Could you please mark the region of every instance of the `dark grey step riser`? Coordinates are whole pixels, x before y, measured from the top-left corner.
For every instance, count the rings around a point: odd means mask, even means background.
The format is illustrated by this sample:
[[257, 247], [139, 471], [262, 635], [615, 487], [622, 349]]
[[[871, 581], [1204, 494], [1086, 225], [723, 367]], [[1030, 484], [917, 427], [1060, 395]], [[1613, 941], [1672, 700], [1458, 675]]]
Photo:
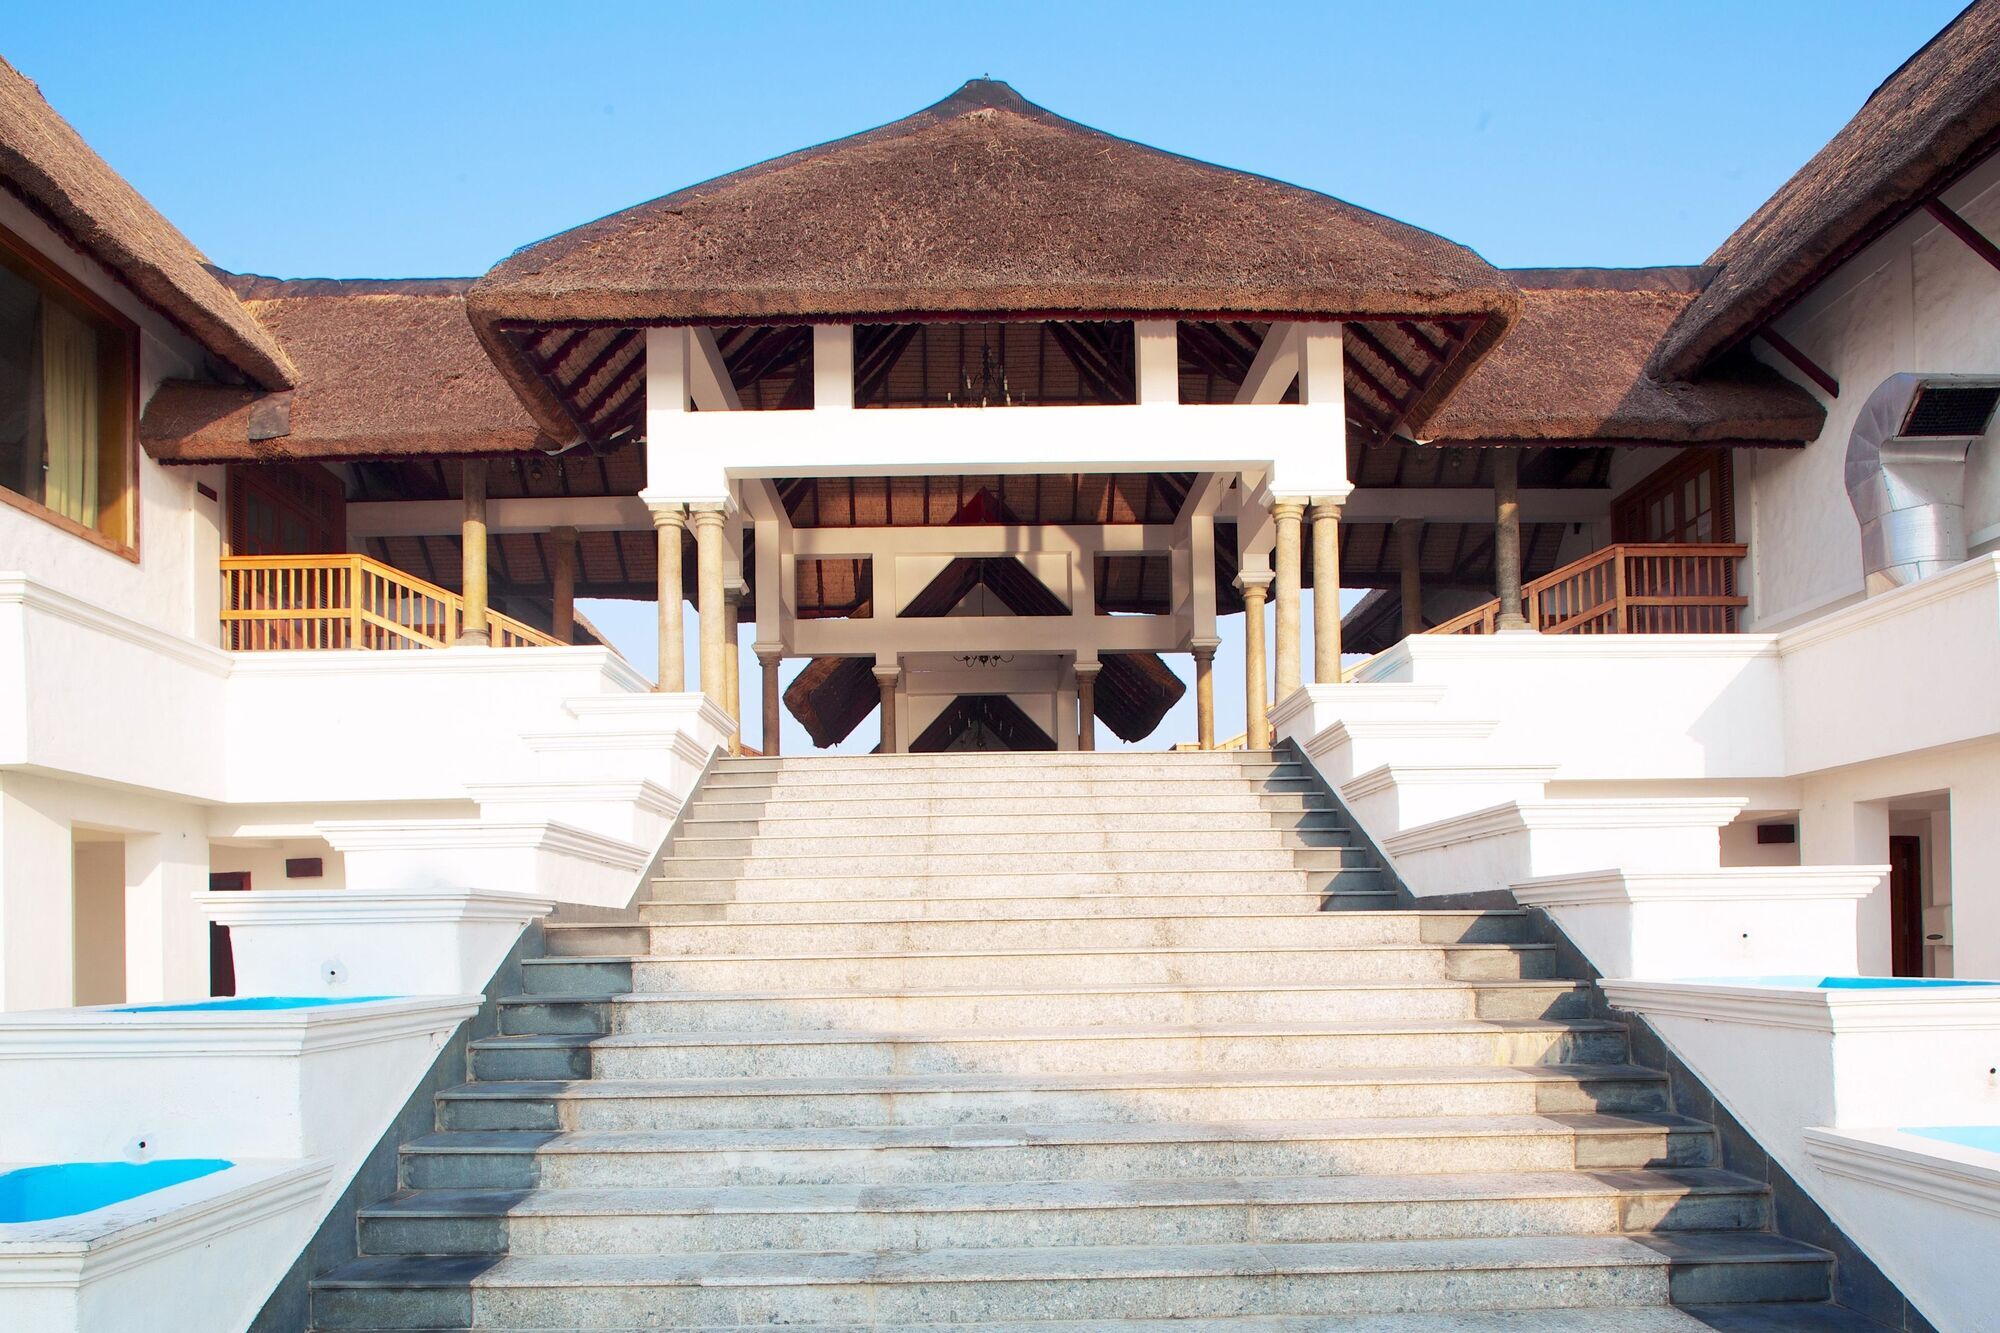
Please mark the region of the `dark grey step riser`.
[[1190, 1090], [1171, 1093], [976, 1093], [759, 1097], [753, 1106], [733, 1097], [441, 1098], [436, 1121], [440, 1131], [676, 1130], [681, 1129], [871, 1127], [891, 1124], [932, 1127], [955, 1124], [1001, 1125], [1055, 1121], [1139, 1124], [1302, 1119], [1319, 1113], [1338, 1117], [1662, 1112], [1668, 1108], [1664, 1086], [1656, 1081], [1605, 1079], [1585, 1083], [1541, 1082], [1531, 1085], [1492, 1083], [1441, 1088], [1419, 1085]]
[[1296, 1203], [1273, 1202], [960, 1212], [792, 1211], [565, 1217], [385, 1214], [360, 1218], [360, 1252], [373, 1255], [624, 1254], [710, 1253], [755, 1250], [831, 1251], [1099, 1245], [1249, 1244], [1455, 1239], [1529, 1234], [1580, 1235], [1667, 1231], [1756, 1231], [1768, 1226], [1767, 1195], [1747, 1188], [1741, 1192], [1628, 1194], [1579, 1198], [1540, 1197]]
[[504, 1004], [500, 1009], [501, 1031], [507, 1035], [601, 1035], [613, 1032], [775, 1031], [914, 1027], [911, 1014], [952, 1027], [991, 1027], [1040, 1023], [1056, 1026], [1175, 1024], [1254, 1022], [1364, 1021], [1371, 1018], [1561, 1019], [1587, 1017], [1591, 1006], [1586, 992], [1564, 985], [1533, 989], [1467, 985], [1460, 993], [1424, 993], [1414, 1001], [1392, 991], [1361, 1006], [1344, 995], [1319, 992], [1226, 992], [1210, 996], [1170, 991], [1139, 995], [1080, 993], [1064, 997], [1060, 1009], [1039, 996], [917, 997], [907, 1003], [892, 997], [819, 997], [807, 1004], [788, 1006], [757, 998], [640, 1003], [555, 999]]
[[485, 1081], [603, 1078], [824, 1077], [834, 1067], [851, 1077], [976, 1072], [983, 1070], [1093, 1069], [1103, 1072], [1235, 1071], [1394, 1065], [1403, 1067], [1477, 1064], [1617, 1064], [1629, 1056], [1622, 1031], [1551, 1036], [1388, 1034], [1366, 1037], [1267, 1037], [1233, 1044], [1227, 1038], [1158, 1040], [1116, 1035], [1093, 1041], [1036, 1041], [1022, 1044], [874, 1041], [661, 1046], [599, 1050], [586, 1046], [524, 1048], [492, 1043], [475, 1044], [471, 1054], [473, 1078]]
[[317, 1287], [313, 1299], [313, 1318], [322, 1329], [433, 1329], [546, 1327], [557, 1311], [566, 1328], [613, 1330], [680, 1325], [907, 1322], [972, 1322], [997, 1318], [1039, 1318], [1054, 1310], [1083, 1321], [1123, 1318], [1212, 1318], [1336, 1309], [1349, 1316], [1404, 1311], [1415, 1305], [1449, 1308], [1535, 1309], [1559, 1305], [1653, 1304], [1668, 1293], [1680, 1304], [1719, 1299], [1731, 1302], [1825, 1300], [1832, 1279], [1827, 1262], [1762, 1262], [1692, 1266], [1665, 1273], [1657, 1263], [1499, 1269], [1414, 1274], [1400, 1271], [1223, 1276], [1166, 1274], [1113, 1279], [820, 1285], [593, 1287], [582, 1283], [525, 1291], [490, 1287], [392, 1288]]
[[1315, 1140], [1198, 1141], [1163, 1144], [992, 1144], [971, 1152], [961, 1147], [905, 1147], [604, 1153], [463, 1152], [446, 1150], [406, 1150], [401, 1159], [401, 1184], [414, 1189], [596, 1188], [814, 1184], [997, 1183], [1056, 1180], [1225, 1179], [1258, 1176], [1424, 1173], [1497, 1170], [1616, 1170], [1649, 1167], [1706, 1167], [1714, 1165], [1714, 1135], [1707, 1128], [1589, 1135], [1538, 1134]]

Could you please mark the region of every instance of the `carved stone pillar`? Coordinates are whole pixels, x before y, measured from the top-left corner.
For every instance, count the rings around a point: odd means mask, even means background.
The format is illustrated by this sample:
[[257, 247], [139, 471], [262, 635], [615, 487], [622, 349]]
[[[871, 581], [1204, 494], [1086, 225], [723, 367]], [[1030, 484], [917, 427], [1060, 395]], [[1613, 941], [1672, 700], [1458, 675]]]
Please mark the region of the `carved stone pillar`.
[[1245, 602], [1245, 625], [1246, 747], [1255, 751], [1269, 747], [1268, 703], [1266, 694], [1269, 676], [1266, 655], [1264, 609], [1274, 575], [1268, 572], [1240, 573], [1238, 580]]
[[549, 537], [552, 553], [552, 602], [551, 635], [566, 645], [574, 641], [574, 609], [578, 532], [575, 527], [563, 526], [550, 530]]
[[896, 722], [896, 691], [901, 669], [896, 666], [876, 666], [873, 671], [880, 690], [880, 754], [893, 754], [899, 752]]
[[697, 606], [700, 645], [699, 666], [701, 691], [720, 707], [727, 710], [725, 664], [725, 617], [723, 574], [723, 532], [725, 516], [720, 506], [697, 506], [692, 512], [697, 548]]
[[658, 692], [679, 693], [686, 689], [683, 617], [683, 535], [687, 519], [681, 506], [653, 507], [651, 514], [658, 537], [657, 573], [658, 577]]
[[1094, 661], [1078, 661], [1074, 669], [1078, 702], [1077, 747], [1079, 751], [1095, 751], [1095, 720], [1094, 697], [1095, 683], [1102, 663]]
[[1305, 510], [1304, 504], [1282, 500], [1272, 507], [1276, 530], [1275, 563], [1276, 617], [1276, 699], [1283, 700], [1300, 687], [1302, 675], [1301, 619], [1301, 523]]
[[488, 584], [487, 463], [483, 458], [464, 461], [462, 475], [463, 516], [461, 530], [462, 554], [461, 584], [463, 611], [457, 645], [486, 647], [491, 641], [488, 618], [489, 590]]
[[780, 753], [780, 692], [779, 671], [783, 656], [782, 648], [756, 644], [755, 651], [761, 667], [762, 685], [762, 728], [760, 742], [762, 752], [765, 756], [774, 757]]
[[739, 637], [739, 610], [745, 590], [739, 585], [726, 587], [723, 596], [724, 605], [723, 626], [723, 707], [737, 723], [736, 733], [731, 741], [731, 754], [741, 754], [742, 725], [740, 672], [741, 656]]
[[1532, 628], [1523, 612], [1518, 484], [1519, 452], [1512, 448], [1499, 448], [1494, 459], [1495, 536], [1495, 569], [1496, 593], [1500, 604], [1495, 627], [1501, 631], [1524, 631]]
[[1199, 747], [1206, 752], [1215, 748], [1215, 726], [1213, 664], [1218, 642], [1214, 640], [1195, 640], [1190, 648], [1195, 668], [1198, 736]]
[[1336, 501], [1323, 501], [1313, 505], [1311, 512], [1315, 588], [1314, 613], [1315, 681], [1324, 684], [1338, 683], [1342, 679], [1341, 602], [1339, 591], [1339, 558], [1338, 527], [1341, 504]]

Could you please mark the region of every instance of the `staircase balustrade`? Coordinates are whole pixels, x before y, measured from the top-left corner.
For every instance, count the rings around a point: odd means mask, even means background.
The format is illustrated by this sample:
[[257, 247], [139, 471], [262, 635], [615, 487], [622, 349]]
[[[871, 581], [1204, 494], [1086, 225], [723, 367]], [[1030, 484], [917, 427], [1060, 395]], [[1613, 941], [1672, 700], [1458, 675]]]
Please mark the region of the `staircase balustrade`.
[[[448, 647], [459, 639], [465, 607], [461, 596], [359, 553], [225, 557], [221, 560], [223, 645], [233, 651], [303, 651], [353, 649], [415, 649]], [[513, 618], [488, 610], [488, 627], [494, 647], [562, 647], [561, 641]]]
[[[1524, 585], [1523, 592], [1529, 624], [1544, 634], [1734, 633], [1746, 598], [1735, 594], [1735, 564], [1748, 553], [1744, 544], [1652, 544], [1609, 545]], [[1431, 635], [1496, 633], [1500, 605], [1497, 598], [1429, 629]]]

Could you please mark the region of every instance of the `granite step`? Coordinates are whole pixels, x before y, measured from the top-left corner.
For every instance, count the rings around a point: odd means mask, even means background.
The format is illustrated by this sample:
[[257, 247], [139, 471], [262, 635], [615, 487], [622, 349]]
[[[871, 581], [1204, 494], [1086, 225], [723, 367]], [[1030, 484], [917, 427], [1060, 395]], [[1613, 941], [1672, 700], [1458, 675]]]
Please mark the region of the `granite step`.
[[688, 820], [759, 818], [786, 819], [890, 820], [927, 818], [1039, 816], [1055, 812], [1083, 811], [1106, 817], [1131, 816], [1182, 818], [1214, 814], [1332, 815], [1346, 823], [1329, 798], [1319, 791], [1303, 789], [1288, 793], [1261, 792], [1245, 786], [1203, 793], [1176, 790], [1066, 798], [1010, 786], [996, 794], [967, 793], [962, 787], [926, 788], [907, 794], [854, 796], [848, 786], [829, 786], [808, 795], [761, 794], [742, 790], [726, 795], [702, 788], [688, 805]]
[[709, 878], [679, 876], [650, 879], [648, 895], [651, 901], [712, 900], [722, 896], [733, 900], [866, 897], [1027, 896], [1093, 893], [1154, 893], [1178, 889], [1216, 893], [1287, 891], [1381, 894], [1391, 892], [1378, 866], [1359, 865], [1327, 870], [1291, 867], [1259, 870], [1135, 869], [1058, 870], [1034, 867], [966, 873], [904, 873], [893, 877], [844, 869], [835, 873], [812, 873], [743, 878], [721, 872]]
[[1297, 890], [1256, 893], [1110, 893], [1025, 896], [960, 896], [885, 898], [834, 898], [823, 896], [795, 899], [680, 898], [673, 901], [643, 901], [636, 906], [641, 920], [652, 923], [726, 922], [964, 920], [1038, 916], [1069, 920], [1109, 916], [1205, 915], [1209, 916], [1279, 914], [1299, 916], [1322, 910], [1325, 894]]
[[724, 1254], [466, 1257], [452, 1258], [364, 1257], [338, 1268], [315, 1284], [313, 1314], [319, 1327], [628, 1329], [693, 1323], [924, 1322], [1035, 1318], [1056, 1312], [1079, 1319], [1212, 1317], [1339, 1310], [1346, 1314], [1661, 1303], [1671, 1300], [1824, 1300], [1830, 1285], [1830, 1255], [1814, 1248], [1773, 1236], [1690, 1234], [1594, 1237], [1546, 1236], [1424, 1241], [945, 1250], [910, 1253], [737, 1252]]
[[1486, 1064], [1417, 1068], [1356, 1066], [1275, 1071], [1150, 1071], [1087, 1073], [960, 1072], [931, 1074], [562, 1079], [472, 1082], [444, 1091], [436, 1098], [439, 1130], [610, 1130], [988, 1125], [1050, 1121], [1147, 1124], [1278, 1121], [1331, 1116], [1363, 1120], [1577, 1113], [1652, 1114], [1665, 1109], [1667, 1089], [1658, 1071], [1614, 1064]]
[[1355, 847], [1194, 849], [1153, 843], [1150, 848], [1104, 848], [1046, 851], [1015, 838], [1006, 847], [987, 851], [874, 851], [863, 845], [847, 849], [768, 854], [754, 850], [741, 855], [699, 855], [677, 851], [660, 862], [655, 880], [791, 878], [831, 875], [865, 875], [892, 878], [911, 875], [998, 875], [1069, 870], [1108, 873], [1127, 871], [1176, 871], [1335, 870], [1372, 864], [1364, 852]]
[[834, 815], [762, 814], [738, 807], [750, 804], [695, 802], [681, 824], [682, 839], [717, 837], [873, 837], [883, 833], [963, 836], [996, 835], [1020, 836], [1078, 832], [1225, 831], [1265, 832], [1295, 830], [1318, 833], [1351, 832], [1351, 825], [1329, 809], [1265, 809], [1177, 810], [1154, 807], [1109, 813], [1087, 803], [1054, 806], [1042, 801], [1034, 811], [942, 813], [905, 811], [902, 801]]
[[758, 859], [799, 856], [930, 855], [948, 854], [964, 856], [1019, 852], [1025, 842], [1044, 852], [1128, 852], [1166, 849], [1209, 852], [1335, 849], [1353, 846], [1353, 835], [1346, 829], [1285, 827], [1210, 829], [1191, 822], [1178, 824], [1156, 821], [1152, 826], [1128, 829], [1094, 829], [1075, 826], [981, 832], [937, 832], [906, 828], [900, 823], [885, 823], [869, 831], [779, 833], [727, 836], [711, 833], [708, 825], [684, 826], [670, 848], [669, 859]]
[[1033, 906], [1020, 916], [843, 918], [830, 912], [820, 919], [554, 924], [544, 928], [550, 953], [572, 956], [637, 951], [657, 958], [687, 956], [763, 956], [803, 952], [873, 954], [1091, 948], [1107, 952], [1137, 948], [1224, 947], [1308, 947], [1349, 945], [1506, 944], [1523, 942], [1530, 923], [1517, 914], [1464, 915], [1433, 920], [1414, 913], [1378, 912], [1138, 913], [1059, 915]]
[[602, 1036], [499, 1036], [480, 1039], [471, 1046], [471, 1075], [478, 1080], [814, 1077], [833, 1075], [947, 1074], [963, 1072], [1054, 1073], [1179, 1072], [1434, 1066], [1624, 1063], [1628, 1054], [1623, 1024], [1587, 1019], [1566, 1021], [1458, 1019], [1360, 1023], [961, 1029], [957, 1030], [632, 1033]]
[[995, 780], [988, 774], [839, 775], [781, 780], [711, 778], [703, 784], [703, 796], [723, 800], [823, 800], [834, 797], [883, 803], [944, 798], [1029, 797], [1041, 802], [1095, 801], [1105, 797], [1144, 797], [1163, 808], [1173, 808], [1186, 798], [1222, 796], [1239, 797], [1323, 794], [1320, 784], [1296, 768], [1249, 776], [1176, 776], [1158, 777], [1105, 773], [1026, 775], [1016, 780]]
[[516, 996], [500, 1001], [501, 1031], [512, 1035], [628, 1032], [785, 1031], [873, 1028], [1068, 1026], [1506, 1018], [1554, 1019], [1588, 1016], [1588, 987], [1572, 980], [1502, 980], [1485, 982], [1397, 981], [1250, 987], [1153, 985], [1076, 987], [1052, 989], [938, 989], [889, 994], [843, 990], [811, 991], [685, 992], [640, 995]]
[[844, 773], [901, 769], [931, 770], [976, 768], [987, 771], [1027, 769], [1039, 772], [1058, 765], [1109, 768], [1158, 768], [1178, 771], [1237, 768], [1295, 761], [1279, 750], [1266, 748], [1178, 752], [1117, 750], [1082, 752], [979, 751], [911, 754], [732, 756], [717, 760], [715, 773], [830, 771]]
[[1666, 1113], [1624, 1114], [1576, 1112], [1541, 1115], [1414, 1116], [1252, 1121], [821, 1126], [789, 1129], [723, 1128], [635, 1131], [439, 1131], [405, 1143], [400, 1158], [401, 1184], [409, 1188], [576, 1188], [720, 1185], [989, 1183], [1044, 1180], [1197, 1179], [1306, 1175], [1403, 1174], [1706, 1167], [1715, 1165], [1715, 1130], [1705, 1123]]
[[643, 1254], [754, 1250], [914, 1250], [980, 1247], [1323, 1242], [1681, 1231], [1758, 1230], [1769, 1221], [1769, 1191], [1758, 1182], [1712, 1168], [1611, 1172], [1504, 1172], [1456, 1175], [1033, 1182], [907, 1186], [837, 1185], [680, 1188], [404, 1191], [360, 1213], [363, 1254]]

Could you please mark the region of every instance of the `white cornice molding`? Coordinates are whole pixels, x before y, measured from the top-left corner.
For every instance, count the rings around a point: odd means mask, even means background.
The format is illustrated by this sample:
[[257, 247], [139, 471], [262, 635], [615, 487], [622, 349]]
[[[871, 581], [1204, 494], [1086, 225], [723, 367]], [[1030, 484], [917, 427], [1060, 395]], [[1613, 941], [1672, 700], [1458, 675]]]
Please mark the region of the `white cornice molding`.
[[1446, 695], [1443, 687], [1395, 682], [1341, 682], [1304, 684], [1271, 708], [1269, 716], [1274, 726], [1286, 723], [1317, 705], [1352, 705], [1373, 708], [1383, 706], [1434, 706]]
[[1748, 803], [1740, 798], [1635, 798], [1631, 799], [1566, 799], [1526, 802], [1507, 802], [1424, 824], [1399, 832], [1383, 841], [1383, 849], [1393, 857], [1445, 847], [1469, 841], [1541, 829], [1600, 829], [1719, 828], [1731, 822]]
[[1808, 866], [1731, 868], [1684, 872], [1635, 872], [1609, 870], [1539, 877], [1510, 885], [1518, 902], [1525, 906], [1551, 907], [1614, 904], [1767, 901], [1858, 901], [1870, 895], [1888, 873], [1888, 866]]
[[285, 1010], [145, 1010], [122, 1012], [115, 1008], [34, 1011], [0, 1014], [0, 1060], [95, 1059], [136, 1056], [170, 1058], [195, 1055], [232, 1058], [288, 1057], [379, 1044], [409, 1036], [447, 1033], [479, 1011], [480, 995], [453, 995], [342, 1002]]
[[1307, 755], [1317, 758], [1359, 742], [1394, 740], [1483, 742], [1499, 727], [1496, 720], [1413, 718], [1346, 718], [1335, 722], [1301, 743]]
[[1823, 1173], [1877, 1186], [1921, 1199], [2000, 1218], [2000, 1157], [1950, 1143], [1913, 1136], [1892, 1129], [1847, 1131], [1809, 1126], [1804, 1133], [1806, 1154]]
[[365, 649], [319, 650], [308, 652], [240, 652], [224, 654], [232, 675], [294, 677], [374, 675], [379, 676], [414, 676], [571, 674], [594, 669], [620, 690], [635, 692], [646, 690], [650, 684], [611, 649], [596, 647], [527, 647], [521, 648], [455, 647], [397, 652]]
[[[0, 1289], [74, 1288], [86, 1281], [103, 1279], [159, 1258], [203, 1246], [318, 1201], [332, 1176], [333, 1163], [313, 1157], [299, 1162], [242, 1161], [219, 1173], [112, 1206], [85, 1232], [70, 1218], [12, 1227], [15, 1236], [0, 1242]], [[52, 1233], [40, 1240], [33, 1233], [45, 1226]]]
[[524, 925], [553, 911], [554, 900], [481, 890], [341, 890], [273, 890], [251, 893], [198, 891], [190, 895], [204, 917], [223, 925], [342, 925], [388, 923], [403, 924], [492, 922]]
[[651, 857], [646, 850], [628, 842], [553, 820], [491, 820], [323, 821], [314, 825], [331, 846], [342, 852], [532, 850], [550, 852], [603, 863], [619, 869], [642, 870]]
[[1594, 660], [1750, 660], [1778, 655], [1778, 635], [1769, 634], [1677, 634], [1603, 635], [1512, 633], [1487, 635], [1417, 635], [1403, 641], [1413, 663], [1424, 659], [1589, 661]]
[[1398, 787], [1473, 785], [1509, 785], [1523, 783], [1545, 783], [1553, 779], [1558, 770], [1556, 765], [1516, 764], [1512, 765], [1384, 764], [1360, 774], [1340, 787], [1341, 796], [1350, 799], [1358, 799]]
[[1610, 979], [1601, 983], [1605, 995], [1615, 1007], [1638, 1010], [1649, 1017], [1679, 1017], [1776, 1029], [1801, 1030], [1830, 1035], [1890, 1032], [1992, 1032], [2000, 1037], [2000, 986], [1913, 987], [1902, 989], [1835, 990], [1801, 986], [1758, 986], [1727, 981]]
[[17, 573], [0, 573], [0, 608], [11, 605], [67, 621], [85, 629], [110, 636], [163, 655], [211, 675], [226, 676], [232, 668], [232, 655], [223, 650], [143, 623], [105, 609]]
[[1775, 635], [1780, 653], [1787, 655], [1891, 619], [1918, 611], [1938, 602], [1971, 592], [1983, 586], [2000, 598], [2000, 552], [1993, 552], [1969, 560], [1942, 573], [1841, 608], [1819, 618]]
[[556, 778], [467, 784], [466, 792], [478, 805], [540, 803], [555, 804], [593, 802], [625, 802], [649, 813], [671, 816], [679, 810], [682, 800], [668, 789], [647, 778], [613, 779], [567, 779]]

